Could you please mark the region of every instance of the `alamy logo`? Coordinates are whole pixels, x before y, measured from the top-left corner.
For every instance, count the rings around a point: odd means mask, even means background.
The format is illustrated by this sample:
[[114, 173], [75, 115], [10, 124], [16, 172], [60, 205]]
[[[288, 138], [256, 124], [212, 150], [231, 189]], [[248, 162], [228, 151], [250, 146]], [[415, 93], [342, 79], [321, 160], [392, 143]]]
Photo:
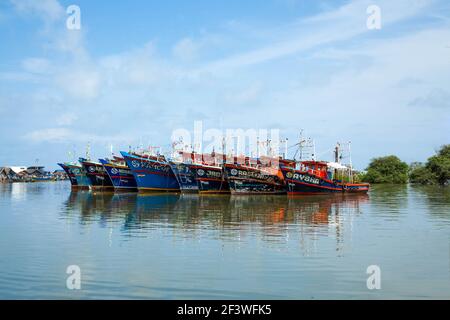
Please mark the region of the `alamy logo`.
[[370, 275], [367, 279], [366, 285], [367, 284], [367, 289], [372, 290], [377, 289], [377, 290], [381, 289], [381, 270], [379, 266], [375, 265], [371, 265], [367, 267], [366, 273]]
[[379, 6], [375, 5], [371, 5], [367, 7], [366, 13], [369, 15], [366, 22], [366, 25], [369, 30], [377, 30], [381, 29], [381, 10]]
[[66, 20], [66, 26], [68, 30], [80, 30], [81, 28], [81, 11], [79, 6], [75, 5], [71, 5], [67, 7], [66, 12], [69, 15]]
[[66, 281], [66, 287], [70, 290], [80, 290], [81, 288], [81, 270], [79, 266], [77, 265], [71, 265], [67, 267], [66, 272], [69, 276]]
[[201, 160], [210, 165], [215, 165], [222, 162], [244, 164], [246, 154], [253, 158], [260, 158], [263, 165], [268, 166], [277, 167], [279, 158], [282, 155], [280, 151], [280, 144], [283, 143], [285, 151], [283, 155], [287, 155], [287, 139], [281, 140], [279, 134], [279, 129], [260, 129], [250, 128], [245, 130], [240, 128], [226, 129], [211, 128], [203, 130], [203, 121], [194, 121], [193, 134], [188, 130], [183, 128], [179, 128], [173, 131], [171, 137], [174, 153], [181, 152], [195, 152], [198, 154], [211, 154], [211, 156]]

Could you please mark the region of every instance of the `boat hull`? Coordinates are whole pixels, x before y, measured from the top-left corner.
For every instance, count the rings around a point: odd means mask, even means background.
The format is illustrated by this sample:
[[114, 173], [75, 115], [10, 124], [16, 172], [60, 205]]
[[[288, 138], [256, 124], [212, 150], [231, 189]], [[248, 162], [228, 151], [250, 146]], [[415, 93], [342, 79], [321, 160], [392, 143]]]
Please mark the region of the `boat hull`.
[[331, 180], [321, 178], [311, 174], [310, 173], [292, 169], [282, 168], [282, 172], [286, 182], [287, 189], [287, 193], [292, 195], [299, 194], [318, 194], [341, 193], [345, 192], [362, 193], [368, 192], [369, 188], [369, 184], [344, 184], [335, 182]]
[[200, 165], [191, 165], [195, 170], [199, 193], [206, 194], [212, 193], [215, 194], [226, 193], [230, 193], [230, 190], [228, 182], [225, 177], [224, 170], [220, 167], [212, 167]]
[[73, 188], [80, 189], [89, 189], [91, 185], [91, 182], [89, 178], [88, 178], [84, 169], [82, 166], [69, 164], [64, 164], [66, 165], [68, 169], [75, 178], [77, 182], [76, 186], [73, 185]]
[[351, 193], [366, 193], [369, 191], [370, 185], [366, 183], [355, 184], [351, 184], [349, 183], [343, 185], [344, 192]]
[[196, 177], [196, 173], [195, 168], [193, 168], [191, 164], [184, 163], [180, 162], [170, 162], [171, 168], [179, 184], [181, 192], [198, 192], [198, 183]]
[[136, 181], [137, 187], [140, 192], [176, 192], [180, 191], [179, 184], [169, 164], [168, 163], [156, 161], [129, 154], [125, 152], [121, 152]]
[[265, 172], [259, 169], [236, 165], [226, 164], [225, 169], [226, 176], [232, 194], [286, 194], [286, 190], [284, 182], [278, 175]]
[[101, 162], [105, 170], [112, 182], [115, 191], [137, 191], [137, 186], [136, 181], [132, 172], [128, 167], [114, 164], [100, 158], [100, 162]]
[[105, 170], [102, 164], [88, 161], [80, 161], [86, 173], [86, 175], [89, 179], [91, 183], [92, 190], [106, 191], [110, 191], [115, 190], [111, 180]]
[[77, 188], [78, 186], [78, 182], [75, 175], [72, 173], [68, 166], [62, 163], [58, 163], [58, 164], [65, 172], [69, 178], [69, 180], [71, 184], [72, 188]]

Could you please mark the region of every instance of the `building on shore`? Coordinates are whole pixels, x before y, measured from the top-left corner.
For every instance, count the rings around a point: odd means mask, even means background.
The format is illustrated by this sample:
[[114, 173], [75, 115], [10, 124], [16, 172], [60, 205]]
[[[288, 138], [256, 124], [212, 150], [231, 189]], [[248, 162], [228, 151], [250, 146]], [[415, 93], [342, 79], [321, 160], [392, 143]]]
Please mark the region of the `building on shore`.
[[6, 183], [11, 182], [33, 182], [40, 181], [59, 180], [63, 180], [67, 179], [67, 175], [63, 172], [59, 172], [59, 170], [54, 171], [56, 172], [51, 173], [45, 170], [45, 167], [41, 166], [33, 166], [29, 167], [19, 166], [10, 166], [8, 167], [0, 167], [0, 182]]
[[64, 170], [55, 170], [52, 174], [54, 180], [67, 180], [69, 178], [67, 174]]
[[10, 182], [14, 181], [17, 177], [17, 175], [16, 171], [13, 170], [12, 167], [0, 167], [0, 182]]

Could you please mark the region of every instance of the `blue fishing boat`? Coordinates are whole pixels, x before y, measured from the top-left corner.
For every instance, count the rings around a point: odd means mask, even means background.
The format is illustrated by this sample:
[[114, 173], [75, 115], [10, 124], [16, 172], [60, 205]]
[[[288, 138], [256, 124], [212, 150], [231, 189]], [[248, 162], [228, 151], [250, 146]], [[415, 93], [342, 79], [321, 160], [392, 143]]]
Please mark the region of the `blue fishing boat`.
[[203, 164], [194, 164], [190, 167], [195, 170], [199, 193], [230, 193], [230, 190], [228, 182], [225, 176], [224, 170], [222, 166], [215, 166]]
[[70, 170], [68, 166], [62, 163], [58, 163], [58, 164], [66, 173], [69, 178], [71, 185], [74, 188], [78, 187], [78, 183], [75, 176], [71, 170]]
[[112, 159], [99, 159], [105, 170], [111, 180], [115, 190], [118, 191], [137, 191], [137, 186], [136, 181], [132, 172], [128, 166], [123, 158], [115, 157]]
[[121, 152], [128, 166], [131, 170], [137, 183], [138, 190], [142, 192], [152, 191], [169, 192], [173, 192], [180, 191], [180, 186], [172, 170], [170, 165], [163, 156], [154, 156], [134, 154], [125, 152]]
[[89, 179], [91, 184], [91, 188], [94, 190], [113, 190], [114, 188], [111, 180], [106, 171], [101, 163], [91, 161], [80, 157], [79, 161], [85, 170], [86, 174]]
[[65, 162], [67, 163], [63, 163], [59, 164], [67, 173], [70, 179], [72, 186], [72, 188], [77, 189], [89, 189], [91, 183], [85, 172], [84, 168], [81, 165], [73, 163]]
[[181, 151], [182, 159], [178, 162], [179, 168], [172, 166], [179, 182], [181, 190], [186, 189], [198, 191], [200, 193], [230, 193], [228, 182], [226, 179], [222, 165], [225, 160], [225, 155], [217, 154], [214, 151], [210, 154], [200, 154], [193, 152], [185, 152]]
[[195, 168], [193, 168], [191, 164], [180, 162], [171, 161], [170, 164], [171, 168], [175, 175], [180, 187], [180, 190], [184, 192], [198, 192], [198, 184], [196, 178], [196, 173]]
[[195, 159], [195, 153], [191, 152], [186, 152], [180, 151], [177, 155], [173, 160], [169, 162], [171, 168], [174, 173], [179, 184], [181, 192], [198, 192], [198, 184], [196, 178], [196, 172], [192, 165]]
[[40, 176], [32, 177], [32, 182], [41, 182], [52, 181], [54, 180], [52, 176], [50, 175], [46, 175], [44, 176]]

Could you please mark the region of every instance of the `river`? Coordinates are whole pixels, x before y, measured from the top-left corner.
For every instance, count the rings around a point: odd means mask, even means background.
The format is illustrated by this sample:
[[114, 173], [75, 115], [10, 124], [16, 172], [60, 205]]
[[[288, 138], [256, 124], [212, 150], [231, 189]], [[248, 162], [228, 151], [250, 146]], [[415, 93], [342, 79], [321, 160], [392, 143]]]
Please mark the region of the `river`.
[[[295, 196], [209, 196], [169, 194], [151, 194], [147, 195], [80, 192], [71, 191], [69, 182], [28, 183], [0, 184], [0, 298], [5, 299], [450, 299], [450, 188], [408, 186], [374, 185], [368, 195]], [[67, 284], [69, 265], [79, 268], [80, 289], [71, 289]], [[377, 288], [368, 288], [367, 280], [374, 265], [377, 269]]]

